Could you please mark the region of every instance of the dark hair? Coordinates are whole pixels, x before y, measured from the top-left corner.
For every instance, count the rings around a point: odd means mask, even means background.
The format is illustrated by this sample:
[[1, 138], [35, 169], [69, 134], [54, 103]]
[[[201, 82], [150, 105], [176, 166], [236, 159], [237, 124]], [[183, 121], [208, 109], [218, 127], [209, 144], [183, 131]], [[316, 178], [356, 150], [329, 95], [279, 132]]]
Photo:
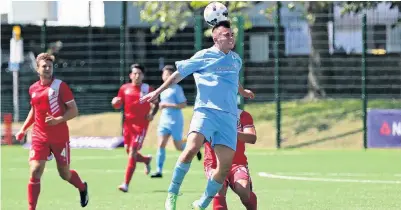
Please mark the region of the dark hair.
[[140, 69], [143, 74], [145, 74], [146, 70], [145, 72], [145, 67], [139, 64], [132, 64], [131, 67], [131, 72], [133, 68], [135, 68]]
[[162, 71], [169, 71], [173, 73], [175, 70], [174, 66], [172, 65], [167, 65], [163, 67]]
[[213, 26], [212, 31], [212, 32], [216, 29], [220, 27], [229, 28], [231, 28], [231, 24], [230, 21], [226, 20], [225, 21], [221, 21], [217, 23], [217, 24]]

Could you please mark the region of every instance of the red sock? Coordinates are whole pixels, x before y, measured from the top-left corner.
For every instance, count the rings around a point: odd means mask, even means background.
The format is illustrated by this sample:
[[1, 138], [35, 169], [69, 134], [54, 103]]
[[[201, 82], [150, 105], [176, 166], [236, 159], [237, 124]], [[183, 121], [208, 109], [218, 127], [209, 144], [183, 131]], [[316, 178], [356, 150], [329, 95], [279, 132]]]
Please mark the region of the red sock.
[[255, 193], [251, 191], [250, 196], [250, 200], [251, 208], [249, 209], [256, 210], [257, 208], [257, 197]]
[[226, 202], [226, 198], [225, 196], [217, 195], [215, 197], [214, 195], [213, 202], [213, 210], [228, 210], [227, 204]]
[[125, 184], [129, 185], [130, 182], [133, 174], [135, 170], [136, 166], [136, 162], [135, 158], [131, 157], [129, 157], [128, 164], [126, 169], [125, 180]]
[[243, 200], [242, 198], [241, 201], [245, 208], [246, 206], [246, 210], [256, 210], [257, 208], [257, 200], [256, 195], [252, 192], [250, 192], [250, 196], [249, 199]]
[[40, 192], [40, 179], [30, 178], [29, 182], [28, 183], [28, 205], [29, 205], [28, 209], [31, 210], [35, 210], [36, 208], [37, 203]]
[[141, 154], [138, 152], [136, 156], [137, 158], [137, 162], [141, 162], [146, 164], [150, 164], [149, 163], [151, 159], [151, 158], [146, 156], [146, 157]]
[[84, 191], [86, 186], [85, 185], [82, 181], [78, 174], [75, 170], [70, 170], [71, 176], [69, 180], [67, 181], [74, 186], [80, 190], [78, 191]]

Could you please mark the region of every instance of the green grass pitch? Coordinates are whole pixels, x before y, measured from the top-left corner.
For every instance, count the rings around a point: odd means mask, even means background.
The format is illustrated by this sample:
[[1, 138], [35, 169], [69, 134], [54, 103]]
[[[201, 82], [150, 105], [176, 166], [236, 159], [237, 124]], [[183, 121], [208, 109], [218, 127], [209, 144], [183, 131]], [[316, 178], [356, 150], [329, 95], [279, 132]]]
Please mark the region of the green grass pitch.
[[[340, 210], [351, 209], [395, 209], [401, 209], [401, 150], [295, 150], [252, 150], [248, 151], [250, 170], [260, 210], [275, 209], [302, 209], [309, 210], [336, 209]], [[122, 193], [117, 190], [117, 186], [122, 182], [126, 163], [126, 155], [123, 149], [105, 150], [73, 149], [71, 153], [72, 161], [71, 167], [79, 172], [80, 176], [89, 183], [90, 201], [86, 209], [91, 210], [123, 210], [127, 209], [154, 210], [164, 209], [164, 202], [173, 167], [179, 153], [174, 151], [167, 151], [164, 179], [153, 180], [143, 174], [143, 164], [138, 164], [128, 193]], [[2, 146], [1, 151], [1, 209], [8, 210], [27, 210], [27, 202], [26, 195], [28, 176], [28, 150], [18, 147]], [[71, 210], [80, 209], [78, 192], [74, 187], [59, 178], [54, 160], [47, 163], [47, 168], [41, 181], [42, 185], [38, 205], [38, 210]], [[206, 181], [201, 162], [194, 160], [181, 189], [182, 195], [178, 200], [178, 210], [187, 210], [192, 202], [200, 197], [204, 189]], [[230, 210], [244, 209], [237, 196], [229, 191], [227, 199]], [[144, 149], [143, 154], [155, 154], [155, 149]], [[266, 177], [260, 176], [260, 172], [265, 172]], [[155, 159], [151, 165], [155, 167]]]

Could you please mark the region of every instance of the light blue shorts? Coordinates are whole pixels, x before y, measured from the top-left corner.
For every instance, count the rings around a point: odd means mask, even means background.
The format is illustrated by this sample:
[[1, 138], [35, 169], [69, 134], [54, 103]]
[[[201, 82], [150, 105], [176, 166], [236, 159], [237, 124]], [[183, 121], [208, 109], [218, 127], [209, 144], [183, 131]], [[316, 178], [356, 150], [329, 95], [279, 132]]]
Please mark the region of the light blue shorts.
[[189, 132], [188, 134], [192, 132], [198, 132], [204, 135], [206, 139], [213, 147], [217, 144], [224, 145], [229, 147], [235, 151], [237, 143], [237, 118], [232, 114], [223, 111], [206, 108], [197, 108], [194, 112], [191, 122]]
[[180, 122], [182, 123], [176, 121], [174, 124], [170, 123], [160, 123], [158, 126], [158, 136], [160, 136], [171, 135], [174, 141], [181, 141], [183, 138], [183, 122]]

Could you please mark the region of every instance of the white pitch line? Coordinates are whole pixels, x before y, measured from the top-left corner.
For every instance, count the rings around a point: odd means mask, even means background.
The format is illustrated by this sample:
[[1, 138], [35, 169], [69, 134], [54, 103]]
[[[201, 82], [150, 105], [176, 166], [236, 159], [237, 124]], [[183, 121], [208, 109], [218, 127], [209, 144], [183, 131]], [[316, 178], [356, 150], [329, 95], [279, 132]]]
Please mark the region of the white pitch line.
[[[124, 173], [125, 171], [126, 170], [122, 168], [122, 169], [80, 169], [80, 171], [82, 170], [83, 173]], [[24, 170], [24, 171], [28, 170], [28, 166], [27, 168], [12, 168], [2, 169], [2, 171], [15, 171]], [[205, 174], [204, 171], [196, 170], [191, 170], [187, 173], [190, 174], [203, 175]], [[45, 172], [53, 171], [57, 171], [57, 169], [55, 168], [45, 168]], [[163, 174], [172, 174], [172, 171], [168, 170], [163, 170]], [[137, 169], [136, 172], [139, 172], [142, 173], [146, 171], [143, 169]]]
[[324, 173], [314, 172], [280, 172], [277, 171], [273, 172], [270, 173], [274, 173], [275, 175], [294, 176], [322, 176], [341, 177], [358, 177], [385, 176], [390, 176], [401, 177], [401, 174], [383, 173], [361, 173], [341, 172], [328, 172]]
[[368, 180], [348, 179], [340, 179], [326, 178], [308, 177], [288, 176], [277, 175], [264, 172], [259, 172], [258, 174], [259, 176], [274, 179], [293, 180], [302, 181], [306, 181], [325, 182], [335, 182], [354, 183], [363, 183], [382, 184], [401, 184], [401, 181], [393, 180]]

